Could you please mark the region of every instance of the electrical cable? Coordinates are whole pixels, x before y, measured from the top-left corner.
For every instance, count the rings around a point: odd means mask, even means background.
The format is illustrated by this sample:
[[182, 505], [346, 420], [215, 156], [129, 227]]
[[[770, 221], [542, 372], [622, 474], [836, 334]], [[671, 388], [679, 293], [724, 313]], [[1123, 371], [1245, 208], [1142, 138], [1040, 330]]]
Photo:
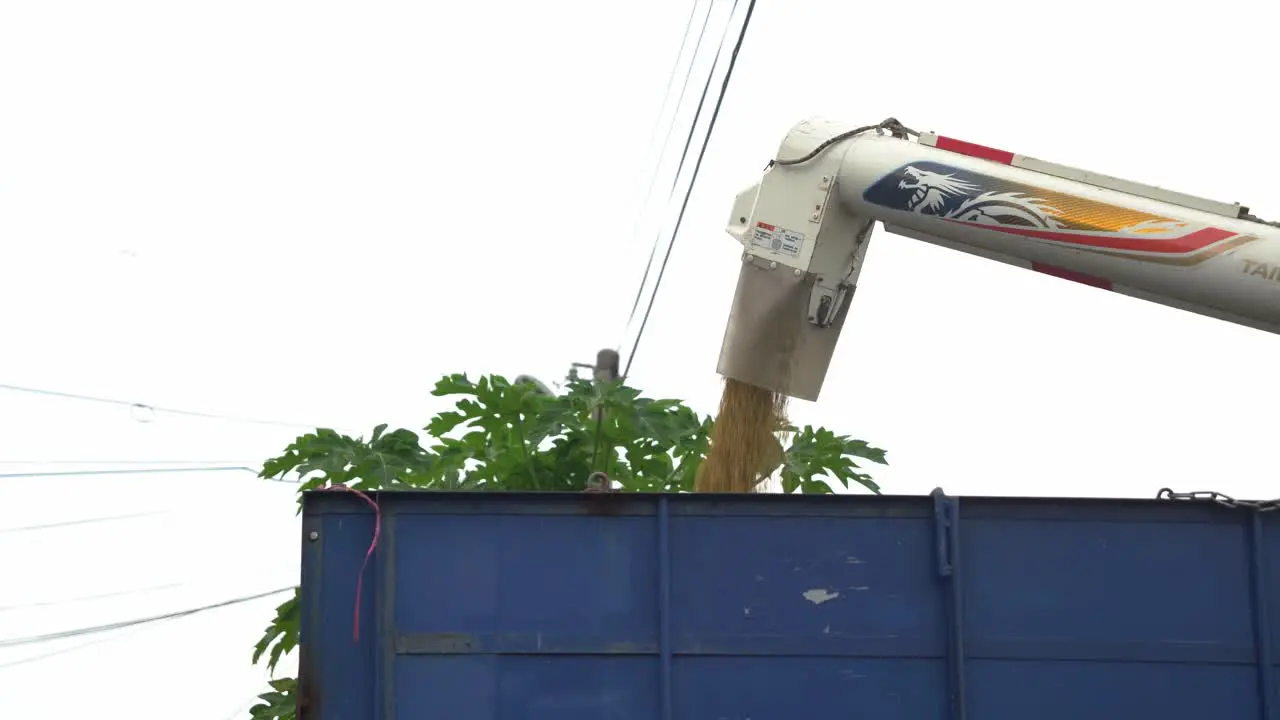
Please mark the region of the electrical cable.
[[[252, 473], [257, 475], [260, 471], [247, 466], [212, 466], [208, 467], [160, 467], [84, 470], [50, 471], [0, 473], [0, 479], [30, 478], [37, 477], [70, 477], [108, 475], [137, 475], [163, 473], [193, 473], [239, 471]], [[275, 478], [266, 478], [272, 481], [279, 482], [291, 482]]]
[[[676, 171], [672, 178], [672, 183], [669, 189], [667, 207], [672, 202], [686, 163], [710, 89], [717, 68], [738, 6], [740, 0], [734, 0], [731, 10], [714, 57], [688, 132]], [[623, 377], [627, 377], [660, 285], [679, 229], [678, 219], [667, 245], [663, 263], [660, 269], [647, 305], [645, 314], [628, 357]], [[696, 179], [697, 172], [695, 168], [686, 196], [686, 204]], [[710, 136], [708, 131], [699, 155], [705, 151], [706, 143]], [[660, 231], [654, 242], [655, 249], [662, 234]], [[714, 127], [714, 117], [709, 126], [708, 130]], [[727, 72], [732, 73], [732, 65]]]
[[[668, 246], [659, 270], [653, 293], [650, 297], [622, 377], [628, 376], [652, 310], [684, 217], [718, 117], [728, 90], [729, 84], [754, 11], [756, 0], [749, 0], [747, 8], [739, 34], [730, 56], [722, 84], [707, 127], [705, 138], [694, 165], [691, 178], [673, 228], [671, 241]], [[729, 16], [732, 18], [740, 0], [736, 0]], [[713, 71], [709, 76], [703, 99], [714, 75]], [[720, 53], [718, 49], [713, 69], [718, 63]], [[697, 114], [693, 125], [697, 125]], [[702, 102], [698, 104], [700, 112]]]
[[134, 631], [91, 640], [68, 647], [60, 648], [6, 663], [0, 663], [0, 669], [8, 668], [31, 663], [48, 658], [73, 652], [92, 646], [115, 640], [125, 636], [132, 635], [147, 629], [144, 625], [133, 630]]
[[200, 459], [137, 460], [123, 459], [77, 460], [57, 460], [53, 459], [39, 460], [12, 460], [0, 459], [0, 465], [37, 466], [66, 465], [129, 465], [133, 466], [162, 465], [230, 465], [239, 466], [252, 464], [252, 462], [241, 459], [216, 459], [212, 460]]
[[17, 605], [0, 605], [0, 613], [31, 608], [48, 607], [109, 598], [140, 594], [184, 586], [187, 583], [168, 583], [168, 584], [88, 595], [65, 598], [57, 600], [42, 601]]
[[668, 205], [674, 200], [679, 182], [684, 170], [703, 109], [717, 68], [732, 25], [732, 18], [739, 4], [739, 0], [733, 0], [729, 17], [724, 28], [705, 83], [688, 132], [668, 193]]
[[91, 524], [158, 515], [167, 514], [167, 510], [144, 512], [73, 520], [42, 524], [0, 528], [0, 534], [38, 530], [70, 526]]
[[[710, 69], [696, 108], [674, 173], [673, 173], [664, 210], [669, 209], [676, 195], [676, 191], [683, 173], [698, 126], [709, 90], [722, 54], [739, 0], [734, 0]], [[652, 261], [662, 240], [664, 233], [660, 228], [656, 233], [651, 248], [651, 256], [642, 279], [642, 283], [638, 289], [631, 315], [628, 319], [627, 330], [632, 326], [635, 318], [635, 312], [644, 293], [652, 267]], [[707, 26], [714, 7], [714, 2], [708, 6], [708, 14], [704, 19], [703, 26], [686, 79], [686, 84], [691, 77]], [[661, 281], [660, 272], [649, 297], [656, 295]], [[671, 244], [675, 242], [673, 234], [668, 241], [666, 253], [669, 256]], [[628, 368], [631, 361], [628, 357]], [[672, 127], [674, 128], [674, 117]]]
[[[160, 406], [90, 395], [5, 384], [0, 384], [0, 390], [24, 393], [126, 407], [132, 410], [146, 410], [151, 412], [206, 419], [298, 429], [313, 431], [318, 428], [334, 426], [293, 422], [244, 416], [228, 415]], [[332, 428], [348, 432], [342, 428]]]
[[[701, 28], [679, 93], [671, 120], [668, 124], [644, 198], [643, 208], [648, 209], [662, 164], [662, 159], [666, 154], [669, 143], [692, 76], [699, 50], [706, 33], [715, 0], [709, 0], [706, 14], [703, 18]], [[686, 29], [670, 74], [664, 99], [658, 115], [660, 123], [665, 113], [678, 68], [690, 35], [698, 3], [694, 1], [690, 8], [690, 14], [686, 24]], [[634, 321], [657, 251], [661, 235], [656, 235], [651, 246], [651, 250], [626, 325], [628, 329]]]
[[[213, 605], [176, 613], [124, 623], [117, 623], [115, 627], [100, 625], [100, 629], [86, 628], [80, 635], [104, 633], [118, 628], [132, 631], [110, 635], [106, 637], [96, 638], [68, 647], [60, 648], [43, 653], [0, 664], [0, 669], [10, 668], [77, 651], [91, 646], [108, 642], [141, 632], [149, 628], [150, 624], [171, 621], [209, 610], [216, 609], [239, 603], [246, 602], [293, 590], [293, 587], [243, 598], [239, 598]], [[29, 639], [27, 643], [9, 642], [0, 642], [0, 647], [21, 644], [29, 644], [42, 641]], [[48, 637], [48, 642], [62, 637]], [[63, 634], [63, 637], [73, 637], [77, 635]]]
[[0, 640], [0, 647], [10, 647], [34, 644], [98, 634], [186, 617], [213, 610], [220, 609], [294, 591], [296, 587], [291, 586], [264, 592], [235, 598], [203, 606], [125, 621], [85, 627], [64, 631]]

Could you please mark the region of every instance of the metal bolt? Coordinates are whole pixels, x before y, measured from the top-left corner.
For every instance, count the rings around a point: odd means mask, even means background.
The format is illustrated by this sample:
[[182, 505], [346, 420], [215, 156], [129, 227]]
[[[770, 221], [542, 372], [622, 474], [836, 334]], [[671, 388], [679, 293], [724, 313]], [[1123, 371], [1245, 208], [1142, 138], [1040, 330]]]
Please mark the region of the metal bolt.
[[771, 261], [769, 267], [770, 270], [775, 270], [777, 267], [777, 262], [775, 261]]
[[319, 537], [319, 533], [316, 531], [311, 531], [308, 536], [310, 541], [317, 541]]
[[797, 268], [794, 270], [794, 274], [796, 277], [800, 277], [803, 275], [803, 271], [801, 269]]

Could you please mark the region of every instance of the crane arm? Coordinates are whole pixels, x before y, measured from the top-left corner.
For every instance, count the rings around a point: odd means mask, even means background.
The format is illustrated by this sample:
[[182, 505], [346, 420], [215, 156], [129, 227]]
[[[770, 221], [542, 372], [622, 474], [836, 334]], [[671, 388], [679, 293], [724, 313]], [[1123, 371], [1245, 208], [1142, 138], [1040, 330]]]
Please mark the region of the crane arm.
[[935, 135], [913, 133], [892, 120], [873, 127], [858, 128], [814, 118], [791, 129], [760, 182], [737, 195], [727, 231], [743, 245], [742, 265], [718, 365], [719, 374], [794, 397], [816, 401], [855, 291], [874, 226], [878, 221], [888, 232], [1192, 312], [1280, 334], [1280, 227], [1258, 221], [1243, 206], [1208, 200]]

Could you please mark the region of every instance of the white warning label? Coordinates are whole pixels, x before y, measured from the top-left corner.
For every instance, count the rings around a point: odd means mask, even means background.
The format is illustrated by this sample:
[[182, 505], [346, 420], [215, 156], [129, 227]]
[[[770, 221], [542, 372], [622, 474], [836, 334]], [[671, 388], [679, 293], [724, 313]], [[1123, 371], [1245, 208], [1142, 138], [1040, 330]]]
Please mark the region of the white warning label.
[[752, 231], [752, 237], [751, 241], [753, 246], [770, 250], [776, 253], [784, 254], [794, 257], [799, 255], [804, 244], [805, 238], [804, 234], [766, 223], [758, 221]]

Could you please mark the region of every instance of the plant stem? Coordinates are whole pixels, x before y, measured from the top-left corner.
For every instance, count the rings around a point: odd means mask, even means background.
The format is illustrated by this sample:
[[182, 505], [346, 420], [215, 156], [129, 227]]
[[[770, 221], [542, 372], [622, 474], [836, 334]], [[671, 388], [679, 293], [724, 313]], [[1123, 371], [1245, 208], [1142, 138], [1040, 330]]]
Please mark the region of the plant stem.
[[542, 490], [540, 486], [528, 447], [527, 436], [524, 428], [523, 419], [523, 413], [517, 412], [515, 416], [520, 446], [529, 474], [535, 490]]
[[688, 455], [687, 457], [676, 459], [678, 458], [673, 457], [673, 469], [666, 477], [663, 483], [662, 491], [668, 491], [671, 487], [671, 485], [677, 475], [683, 468], [684, 464], [688, 459]]

